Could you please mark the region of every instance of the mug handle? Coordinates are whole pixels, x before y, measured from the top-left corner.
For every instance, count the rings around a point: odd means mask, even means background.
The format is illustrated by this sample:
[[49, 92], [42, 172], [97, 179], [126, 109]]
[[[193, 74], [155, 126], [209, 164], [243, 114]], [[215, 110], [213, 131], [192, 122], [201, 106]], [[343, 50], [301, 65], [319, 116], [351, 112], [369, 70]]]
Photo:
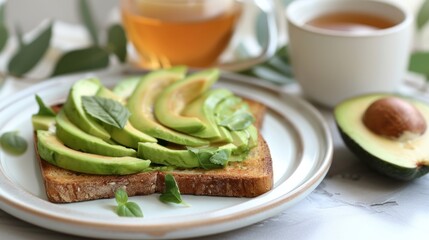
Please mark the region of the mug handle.
[[267, 43], [266, 45], [258, 56], [251, 58], [237, 61], [233, 61], [219, 64], [218, 67], [226, 71], [231, 71], [233, 72], [245, 70], [255, 65], [262, 63], [266, 61], [273, 56], [274, 56], [278, 47], [279, 27], [277, 21], [277, 17], [274, 0], [253, 0], [255, 4], [264, 14], [266, 18], [268, 34], [267, 39]]

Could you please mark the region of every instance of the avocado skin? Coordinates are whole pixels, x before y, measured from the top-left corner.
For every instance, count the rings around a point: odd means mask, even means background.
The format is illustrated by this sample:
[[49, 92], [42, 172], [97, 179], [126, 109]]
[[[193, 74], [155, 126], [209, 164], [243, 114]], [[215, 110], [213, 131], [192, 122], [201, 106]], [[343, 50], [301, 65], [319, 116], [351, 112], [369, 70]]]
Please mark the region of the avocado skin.
[[371, 154], [364, 149], [344, 132], [338, 124], [336, 124], [338, 130], [342, 139], [345, 144], [358, 158], [362, 160], [371, 168], [378, 172], [390, 177], [400, 180], [409, 181], [420, 177], [424, 175], [429, 172], [429, 166], [419, 166], [415, 168], [406, 168], [398, 166], [383, 160]]

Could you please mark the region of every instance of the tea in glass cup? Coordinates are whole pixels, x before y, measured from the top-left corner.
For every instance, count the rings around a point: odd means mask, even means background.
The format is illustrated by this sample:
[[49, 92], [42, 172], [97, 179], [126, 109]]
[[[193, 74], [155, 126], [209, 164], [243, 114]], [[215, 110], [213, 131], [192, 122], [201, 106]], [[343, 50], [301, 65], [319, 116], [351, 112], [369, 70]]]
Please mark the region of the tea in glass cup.
[[216, 62], [230, 42], [243, 9], [242, 2], [234, 0], [121, 0], [121, 8], [123, 23], [128, 36], [139, 56], [139, 66], [146, 68], [157, 68], [183, 64], [194, 67], [204, 67], [216, 64]]

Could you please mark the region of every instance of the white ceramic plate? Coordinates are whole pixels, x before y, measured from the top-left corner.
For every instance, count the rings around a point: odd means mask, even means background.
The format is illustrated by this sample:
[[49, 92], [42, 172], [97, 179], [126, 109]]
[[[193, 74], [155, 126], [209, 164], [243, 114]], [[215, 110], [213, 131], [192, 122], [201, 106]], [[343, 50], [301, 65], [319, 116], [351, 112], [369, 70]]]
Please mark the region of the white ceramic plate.
[[[157, 195], [133, 197], [129, 200], [139, 203], [144, 213], [144, 218], [121, 218], [114, 213], [115, 199], [100, 200], [68, 204], [54, 204], [47, 201], [42, 180], [32, 146], [33, 134], [30, 117], [38, 110], [34, 95], [38, 94], [48, 104], [56, 104], [64, 101], [73, 82], [85, 76], [83, 75], [74, 75], [44, 82], [27, 89], [0, 103], [0, 133], [16, 130], [30, 143], [29, 148], [23, 156], [12, 156], [2, 151], [0, 157], [0, 208], [21, 219], [39, 226], [61, 232], [89, 237], [121, 239], [186, 238], [218, 233], [246, 226], [258, 222], [275, 215], [291, 206], [309, 194], [322, 180], [330, 167], [333, 148], [329, 130], [323, 119], [313, 107], [302, 100], [276, 91], [272, 88], [251, 84], [236, 77], [223, 77], [217, 86], [230, 89], [240, 95], [260, 101], [268, 106], [268, 111], [263, 124], [262, 133], [268, 143], [272, 155], [274, 172], [274, 188], [267, 193], [255, 198], [239, 198], [183, 196], [184, 200], [191, 205], [190, 207], [167, 205], [160, 202]], [[97, 75], [109, 86], [125, 76], [118, 74], [101, 74]]]

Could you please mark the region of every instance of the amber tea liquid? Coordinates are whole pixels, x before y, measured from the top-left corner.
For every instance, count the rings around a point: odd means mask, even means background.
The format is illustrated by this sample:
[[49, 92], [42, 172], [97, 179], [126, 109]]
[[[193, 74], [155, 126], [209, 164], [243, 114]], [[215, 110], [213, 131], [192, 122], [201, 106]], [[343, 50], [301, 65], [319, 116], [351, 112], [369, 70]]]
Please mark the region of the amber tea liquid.
[[374, 15], [364, 13], [352, 12], [338, 12], [334, 13], [331, 13], [319, 16], [313, 19], [306, 23], [308, 25], [324, 29], [346, 32], [355, 33], [360, 33], [369, 32], [392, 27], [396, 24], [395, 23], [384, 18]]
[[140, 9], [144, 9], [145, 6], [136, 6], [136, 2], [126, 0], [122, 2], [122, 14], [123, 22], [129, 38], [140, 55], [140, 65], [146, 68], [157, 68], [183, 64], [195, 67], [203, 67], [213, 65], [220, 55], [228, 45], [241, 12], [241, 6], [237, 3], [231, 1], [233, 4], [222, 12], [211, 17], [202, 19], [187, 19], [187, 15], [192, 13], [185, 13], [182, 19], [174, 19], [176, 16], [181, 14], [178, 8], [175, 13], [173, 8], [170, 15], [164, 11], [158, 14], [163, 15], [162, 19], [152, 16], [146, 16], [151, 14], [156, 16], [156, 11], [151, 9], [147, 10], [148, 14], [142, 13]]

